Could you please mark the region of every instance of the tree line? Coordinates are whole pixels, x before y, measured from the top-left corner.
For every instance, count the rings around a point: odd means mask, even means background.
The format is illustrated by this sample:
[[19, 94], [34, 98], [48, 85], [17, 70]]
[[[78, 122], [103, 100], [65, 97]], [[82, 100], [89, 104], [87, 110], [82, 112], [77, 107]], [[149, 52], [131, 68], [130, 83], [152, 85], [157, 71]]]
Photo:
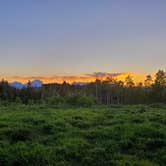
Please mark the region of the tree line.
[[103, 81], [99, 80], [83, 85], [76, 85], [68, 84], [66, 81], [61, 84], [55, 83], [48, 84], [44, 84], [41, 88], [37, 88], [31, 87], [29, 82], [27, 87], [22, 89], [17, 89], [10, 86], [7, 81], [3, 80], [0, 83], [0, 103], [6, 103], [11, 102], [27, 104], [39, 103], [43, 103], [55, 105], [62, 105], [66, 104], [80, 106], [88, 106], [94, 104], [103, 104], [107, 105], [112, 104], [139, 104], [162, 103], [166, 103], [166, 72], [163, 70], [159, 70], [155, 75], [154, 80], [151, 75], [147, 75], [145, 81], [141, 82], [136, 85], [131, 76], [127, 76], [124, 82], [109, 77]]

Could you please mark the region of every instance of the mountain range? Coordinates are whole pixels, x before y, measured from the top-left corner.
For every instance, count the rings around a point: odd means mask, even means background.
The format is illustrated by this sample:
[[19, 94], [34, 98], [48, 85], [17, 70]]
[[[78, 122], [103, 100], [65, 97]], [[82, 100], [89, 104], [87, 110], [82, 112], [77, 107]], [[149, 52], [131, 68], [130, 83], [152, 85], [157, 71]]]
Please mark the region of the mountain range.
[[[20, 82], [14, 81], [16, 82], [9, 83], [10, 86], [15, 88], [18, 89], [26, 88], [28, 86], [27, 82], [26, 84], [24, 84]], [[42, 83], [43, 85], [42, 81], [38, 80], [32, 80], [34, 81], [30, 82], [30, 87], [38, 88], [42, 87]]]
[[42, 76], [36, 77], [21, 77], [17, 76], [13, 77], [10, 77], [4, 78], [10, 82], [9, 85], [15, 88], [20, 89], [27, 87], [27, 80], [31, 80], [31, 87], [40, 87], [43, 85], [41, 84], [54, 83], [62, 83], [65, 81], [73, 85], [84, 85], [88, 83], [93, 82], [97, 79], [102, 80], [104, 80], [108, 78], [113, 78], [117, 80], [125, 81], [125, 79], [128, 75], [132, 76], [133, 79], [135, 83], [143, 82], [145, 78], [145, 75], [143, 74], [134, 73], [130, 72], [124, 73], [113, 73], [99, 72], [95, 72], [97, 73], [88, 74], [77, 76], [61, 76], [43, 77]]

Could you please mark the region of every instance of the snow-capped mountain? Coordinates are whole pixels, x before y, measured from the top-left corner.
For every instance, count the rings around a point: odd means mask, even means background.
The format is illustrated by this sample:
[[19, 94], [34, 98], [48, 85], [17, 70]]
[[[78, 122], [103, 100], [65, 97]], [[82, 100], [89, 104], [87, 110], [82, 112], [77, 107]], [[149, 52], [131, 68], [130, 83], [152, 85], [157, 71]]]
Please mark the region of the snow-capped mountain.
[[[19, 82], [13, 82], [8, 84], [10, 85], [10, 86], [15, 88], [18, 89], [26, 88], [28, 85], [29, 84], [23, 84]], [[38, 88], [42, 87], [42, 83], [43, 85], [42, 81], [38, 80], [34, 80], [30, 83], [30, 87]]]
[[31, 82], [31, 87], [38, 87], [38, 88], [42, 86], [43, 82], [42, 84], [42, 81], [38, 80], [35, 80]]
[[25, 85], [19, 82], [13, 82], [8, 84], [11, 85], [9, 86], [16, 88], [17, 89], [21, 89], [25, 87]]

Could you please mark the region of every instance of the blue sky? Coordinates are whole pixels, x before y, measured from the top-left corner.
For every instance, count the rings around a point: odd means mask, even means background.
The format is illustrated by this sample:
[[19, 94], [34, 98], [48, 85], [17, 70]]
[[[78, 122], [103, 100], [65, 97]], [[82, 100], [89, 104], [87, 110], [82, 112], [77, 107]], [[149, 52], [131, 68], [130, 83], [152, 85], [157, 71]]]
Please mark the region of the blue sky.
[[166, 1], [164, 0], [0, 0], [0, 75], [9, 76], [40, 76], [63, 75], [76, 75], [97, 72], [127, 72], [150, 73], [160, 69], [166, 69]]

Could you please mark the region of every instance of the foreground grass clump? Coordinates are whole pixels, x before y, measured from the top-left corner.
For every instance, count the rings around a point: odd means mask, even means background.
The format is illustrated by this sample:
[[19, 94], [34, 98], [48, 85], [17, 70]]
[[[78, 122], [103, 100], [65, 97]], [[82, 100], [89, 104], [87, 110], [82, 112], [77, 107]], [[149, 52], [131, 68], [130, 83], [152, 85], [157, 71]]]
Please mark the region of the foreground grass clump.
[[68, 166], [117, 166], [123, 166], [127, 165], [136, 166], [164, 166], [166, 162], [166, 107], [162, 105], [162, 107], [146, 106], [118, 106], [102, 107], [98, 106], [89, 108], [56, 108], [38, 105], [26, 106], [20, 104], [13, 106], [0, 106], [0, 165], [15, 165], [34, 166], [45, 165]]

